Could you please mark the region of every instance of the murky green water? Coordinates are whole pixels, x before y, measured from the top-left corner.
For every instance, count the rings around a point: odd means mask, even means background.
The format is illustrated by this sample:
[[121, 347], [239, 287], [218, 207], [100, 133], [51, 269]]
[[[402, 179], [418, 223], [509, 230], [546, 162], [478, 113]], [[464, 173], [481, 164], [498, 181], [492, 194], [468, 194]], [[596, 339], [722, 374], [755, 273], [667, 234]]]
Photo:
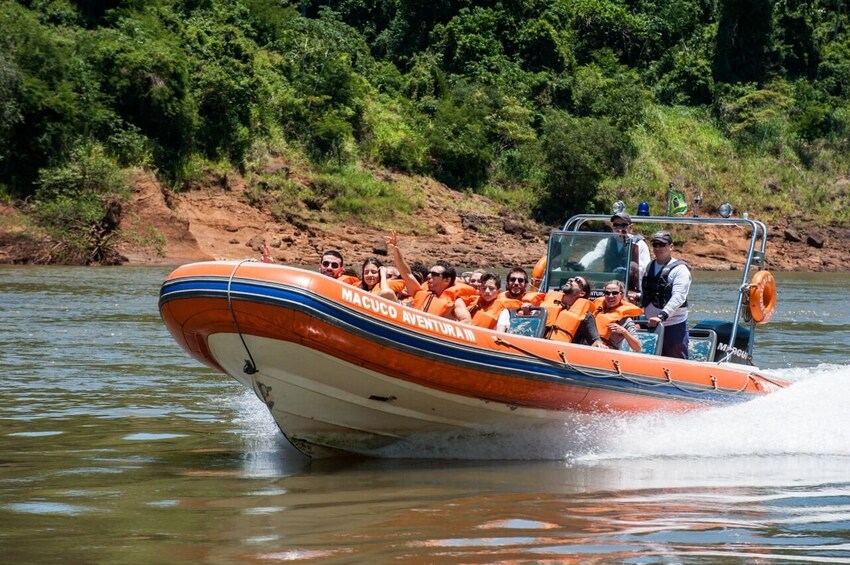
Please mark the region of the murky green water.
[[[844, 275], [778, 275], [781, 308], [757, 341], [757, 361], [798, 382], [786, 391], [748, 404], [689, 415], [648, 418], [612, 423], [607, 441], [570, 460], [529, 462], [379, 461], [357, 460], [311, 463], [289, 447], [254, 396], [229, 378], [200, 367], [174, 344], [160, 322], [156, 305], [159, 285], [169, 269], [151, 268], [92, 269], [0, 267], [0, 556], [7, 563], [374, 563], [623, 562], [657, 563], [850, 562], [850, 418], [844, 404], [850, 396], [850, 311], [841, 298], [847, 287]], [[695, 317], [721, 317], [732, 308], [720, 287], [727, 274], [699, 274], [692, 301]]]

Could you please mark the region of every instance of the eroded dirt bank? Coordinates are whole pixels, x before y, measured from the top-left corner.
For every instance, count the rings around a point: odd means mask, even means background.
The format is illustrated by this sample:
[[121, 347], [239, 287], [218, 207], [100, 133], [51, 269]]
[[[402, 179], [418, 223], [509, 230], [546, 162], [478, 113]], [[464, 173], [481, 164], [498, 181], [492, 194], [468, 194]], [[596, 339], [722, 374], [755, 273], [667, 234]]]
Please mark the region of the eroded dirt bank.
[[[134, 174], [132, 200], [123, 209], [120, 228], [128, 232], [159, 234], [165, 241], [160, 254], [151, 246], [123, 242], [119, 250], [129, 264], [174, 264], [215, 258], [240, 259], [259, 256], [260, 245], [269, 244], [275, 262], [290, 264], [315, 264], [323, 250], [337, 248], [345, 255], [347, 264], [357, 266], [368, 256], [385, 254], [385, 232], [354, 223], [332, 225], [299, 217], [290, 222], [277, 221], [268, 211], [250, 204], [249, 194], [241, 178], [229, 176], [212, 186], [196, 187], [180, 194], [165, 189], [149, 174], [141, 171]], [[538, 224], [501, 209], [483, 197], [455, 192], [431, 180], [421, 179], [427, 198], [427, 205], [417, 213], [417, 228], [410, 234], [410, 226], [396, 226], [401, 234], [400, 242], [407, 258], [427, 263], [443, 258], [458, 266], [506, 267], [516, 265], [530, 267], [544, 253], [549, 226]], [[850, 270], [850, 252], [843, 244], [850, 235], [850, 231], [790, 224], [769, 226], [768, 267], [775, 271], [833, 272]], [[728, 230], [705, 229], [681, 234], [686, 242], [677, 248], [677, 254], [696, 270], [727, 270], [737, 268], [748, 241], [745, 233], [730, 236]], [[0, 261], [8, 263], [28, 262], [26, 255], [34, 251], [17, 245], [14, 230], [8, 221], [1, 224]], [[6, 205], [0, 213], [7, 218], [16, 212]]]

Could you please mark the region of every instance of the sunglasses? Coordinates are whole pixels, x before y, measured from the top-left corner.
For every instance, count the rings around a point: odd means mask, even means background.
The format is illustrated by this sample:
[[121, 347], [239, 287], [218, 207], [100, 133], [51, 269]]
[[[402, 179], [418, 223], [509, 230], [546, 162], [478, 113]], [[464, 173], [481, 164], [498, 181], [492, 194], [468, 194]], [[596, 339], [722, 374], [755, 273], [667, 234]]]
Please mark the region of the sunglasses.
[[655, 248], [665, 247], [670, 244], [667, 243], [661, 242], [652, 242], [652, 247]]
[[603, 295], [608, 296], [616, 296], [620, 294], [620, 292], [619, 290], [615, 291], [609, 291], [605, 290], [604, 292], [603, 290]]
[[618, 229], [623, 229], [627, 228], [629, 224], [623, 223], [616, 223], [612, 224], [613, 228]]
[[525, 283], [526, 281], [526, 279], [521, 277], [509, 277], [508, 280], [508, 282], [514, 282]]
[[584, 280], [580, 278], [570, 278], [566, 281], [567, 283], [574, 282], [575, 282], [581, 286], [586, 286], [587, 282]]
[[444, 277], [444, 272], [430, 271], [428, 274], [432, 277]]
[[325, 268], [337, 269], [342, 265], [338, 262], [322, 261], [321, 265]]

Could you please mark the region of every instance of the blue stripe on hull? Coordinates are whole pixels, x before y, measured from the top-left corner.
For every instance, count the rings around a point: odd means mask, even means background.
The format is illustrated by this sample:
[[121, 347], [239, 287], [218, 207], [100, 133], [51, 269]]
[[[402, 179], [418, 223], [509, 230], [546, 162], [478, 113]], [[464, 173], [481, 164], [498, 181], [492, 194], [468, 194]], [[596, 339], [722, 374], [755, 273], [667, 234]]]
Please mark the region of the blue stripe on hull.
[[560, 365], [555, 362], [548, 363], [537, 359], [456, 344], [427, 336], [414, 331], [404, 330], [382, 320], [356, 312], [336, 302], [296, 286], [235, 278], [229, 282], [227, 278], [209, 277], [198, 277], [189, 279], [177, 279], [164, 283], [160, 295], [160, 308], [169, 301], [185, 298], [219, 298], [226, 301], [229, 292], [231, 299], [267, 304], [299, 311], [356, 334], [378, 342], [387, 347], [409, 351], [427, 360], [437, 360], [452, 365], [483, 370], [499, 374], [548, 382], [568, 382], [572, 385], [686, 402], [719, 403], [735, 403], [750, 400], [752, 396], [744, 393], [728, 394], [707, 389], [703, 392], [692, 392], [665, 383], [644, 385], [627, 380], [612, 373], [610, 377], [596, 377]]

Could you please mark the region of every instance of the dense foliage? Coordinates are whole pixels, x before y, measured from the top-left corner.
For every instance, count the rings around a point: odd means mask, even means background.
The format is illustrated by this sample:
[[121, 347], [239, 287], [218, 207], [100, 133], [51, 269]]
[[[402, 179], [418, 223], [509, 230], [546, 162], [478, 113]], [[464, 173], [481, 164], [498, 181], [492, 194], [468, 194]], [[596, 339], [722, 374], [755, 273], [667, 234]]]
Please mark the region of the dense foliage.
[[[177, 189], [211, 166], [260, 175], [258, 163], [274, 157], [301, 163], [316, 176], [318, 193], [284, 186], [274, 199], [351, 214], [369, 214], [371, 193], [385, 207], [389, 190], [356, 181], [323, 195], [321, 178], [357, 178], [348, 169], [367, 165], [432, 176], [458, 189], [480, 191], [544, 219], [559, 219], [576, 210], [605, 209], [610, 198], [646, 199], [658, 206], [670, 179], [689, 189], [735, 200], [736, 205], [785, 212], [804, 206], [836, 222], [847, 222], [847, 206], [824, 206], [824, 201], [845, 204], [849, 194], [838, 180], [847, 175], [850, 134], [850, 28], [843, 0], [487, 0], [345, 0], [288, 2], [284, 0], [116, 0], [97, 2], [78, 0], [0, 1], [0, 194], [33, 202], [34, 217], [47, 226], [103, 222], [123, 193], [114, 173], [95, 178], [81, 174], [94, 160], [110, 170], [136, 166], [150, 167]], [[764, 197], [764, 186], [780, 187]]]

